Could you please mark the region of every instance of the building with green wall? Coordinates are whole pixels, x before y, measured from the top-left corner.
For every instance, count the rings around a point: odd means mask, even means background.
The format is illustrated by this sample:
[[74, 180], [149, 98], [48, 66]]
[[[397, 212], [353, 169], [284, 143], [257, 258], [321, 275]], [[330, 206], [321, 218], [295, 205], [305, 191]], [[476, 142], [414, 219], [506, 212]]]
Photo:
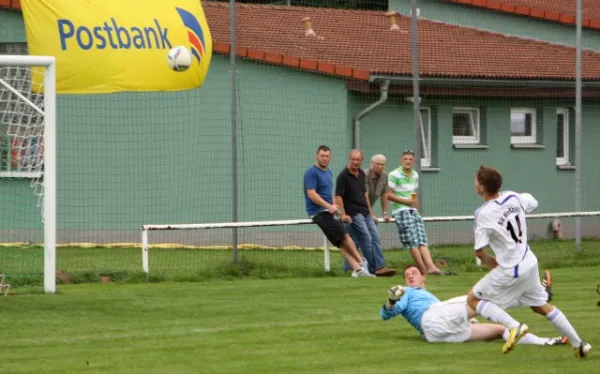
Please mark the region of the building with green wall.
[[[566, 59], [575, 50], [560, 45], [544, 46], [526, 40], [433, 22], [421, 21], [422, 59], [421, 131], [414, 125], [410, 76], [411, 72], [409, 18], [398, 17], [399, 30], [389, 30], [389, 19], [383, 13], [244, 5], [239, 7], [237, 117], [239, 220], [251, 221], [305, 218], [301, 175], [313, 161], [316, 148], [325, 143], [333, 149], [332, 169], [336, 175], [345, 165], [347, 153], [357, 141], [365, 154], [365, 168], [375, 152], [388, 156], [388, 170], [397, 167], [403, 149], [414, 149], [418, 136], [424, 146], [421, 190], [424, 216], [471, 215], [480, 202], [473, 190], [473, 175], [481, 163], [496, 166], [504, 172], [506, 188], [532, 192], [540, 200], [540, 212], [574, 211], [574, 146], [575, 132], [573, 68]], [[59, 241], [99, 243], [139, 242], [139, 227], [144, 224], [231, 222], [232, 202], [231, 69], [228, 53], [227, 4], [207, 3], [203, 4], [215, 43], [213, 59], [205, 84], [199, 89], [178, 92], [124, 93], [101, 95], [59, 95], [57, 104], [58, 140], [58, 215]], [[600, 179], [594, 161], [599, 155], [593, 144], [600, 136], [597, 120], [600, 115], [600, 52], [586, 55], [584, 110], [582, 124], [582, 197], [584, 210], [600, 210], [600, 198], [596, 192]], [[0, 200], [5, 208], [0, 213], [0, 228], [6, 241], [39, 241], [40, 214], [26, 178], [0, 178]], [[240, 241], [274, 245], [322, 245], [322, 238], [314, 227], [289, 227], [281, 229], [240, 230]], [[470, 222], [428, 225], [431, 242], [470, 242], [472, 226]], [[0, 45], [25, 43], [23, 25], [18, 13], [0, 10]], [[209, 233], [164, 233], [159, 241], [228, 244], [230, 232], [215, 229]], [[386, 100], [356, 123], [356, 116], [381, 98], [385, 82], [389, 82]], [[382, 227], [386, 247], [398, 246], [393, 224]], [[303, 17], [310, 15], [316, 37], [307, 36]], [[533, 236], [546, 236], [547, 221], [533, 227]], [[584, 220], [585, 233], [597, 232], [597, 220]], [[565, 222], [567, 236], [573, 227]], [[266, 20], [269, 28], [256, 27]]]

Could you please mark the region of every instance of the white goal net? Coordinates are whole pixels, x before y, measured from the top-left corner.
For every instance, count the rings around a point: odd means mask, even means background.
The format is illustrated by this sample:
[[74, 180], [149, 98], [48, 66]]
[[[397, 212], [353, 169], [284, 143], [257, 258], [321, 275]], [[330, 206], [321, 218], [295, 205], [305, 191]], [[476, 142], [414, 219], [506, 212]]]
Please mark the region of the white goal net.
[[[30, 268], [26, 271], [43, 273], [45, 292], [55, 292], [56, 198], [56, 149], [55, 110], [56, 104], [55, 81], [55, 57], [0, 55], [0, 196], [3, 213], [0, 222], [0, 235], [4, 244], [31, 243], [44, 243], [43, 255], [36, 257], [44, 260], [39, 262], [33, 254], [29, 263], [21, 259], [3, 258], [3, 271], [10, 273], [14, 264], [18, 262], [21, 267]], [[36, 196], [38, 213], [36, 218], [30, 214], [15, 214], [21, 210], [14, 207], [29, 200], [21, 197], [23, 190], [22, 186], [27, 183], [31, 186], [30, 192]], [[23, 250], [13, 256], [27, 257], [27, 250]]]

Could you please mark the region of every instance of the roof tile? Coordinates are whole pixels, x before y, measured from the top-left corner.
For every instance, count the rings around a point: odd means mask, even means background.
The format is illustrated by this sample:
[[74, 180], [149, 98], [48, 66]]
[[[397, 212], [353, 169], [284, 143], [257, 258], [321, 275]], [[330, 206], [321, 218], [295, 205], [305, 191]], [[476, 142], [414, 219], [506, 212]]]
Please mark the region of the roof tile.
[[[502, 0], [500, 1], [516, 5], [530, 8], [536, 8], [567, 15], [576, 16], [576, 4], [575, 0]], [[596, 19], [600, 19], [600, 1], [596, 0], [582, 0], [582, 9], [584, 18]]]
[[[469, 2], [468, 3], [463, 0], [441, 0], [447, 2], [453, 2], [461, 4], [471, 4], [474, 6], [486, 8], [494, 10], [500, 10], [505, 12], [531, 16], [537, 18], [544, 18], [548, 20], [569, 24], [573, 24], [576, 16], [576, 2], [572, 0], [485, 0]], [[582, 0], [582, 15], [584, 20], [600, 20], [600, 0]], [[540, 11], [546, 13], [546, 17], [540, 17]], [[587, 27], [595, 28], [588, 21]], [[498, 8], [498, 2], [502, 3]], [[528, 13], [524, 9], [529, 9]]]
[[[269, 55], [278, 54], [283, 56], [283, 64], [288, 66], [297, 58], [300, 62], [292, 64], [303, 69], [328, 72], [336, 72], [348, 67], [356, 70], [352, 76], [367, 78], [369, 73], [412, 75], [410, 18], [397, 15], [397, 24], [401, 30], [391, 31], [385, 12], [378, 12], [315, 8], [238, 4], [236, 8], [236, 45], [254, 52], [248, 54], [249, 59], [262, 60], [254, 51], [263, 51]], [[513, 78], [530, 79], [575, 79], [575, 48], [568, 47], [514, 37], [432, 21], [419, 20], [419, 67], [421, 76], [440, 77], [461, 77], [499, 79]], [[229, 43], [229, 3], [204, 2], [203, 5], [213, 38], [220, 43]], [[584, 51], [583, 75], [585, 79], [600, 80], [600, 53]], [[306, 37], [303, 19], [308, 16], [312, 21], [312, 27], [318, 37]], [[318, 69], [319, 64], [329, 64], [326, 69]]]
[[[240, 4], [236, 4], [236, 54], [244, 58], [324, 73], [365, 80], [373, 73], [411, 76], [412, 70], [410, 18], [396, 15], [398, 30], [390, 30], [389, 21], [384, 12]], [[514, 37], [427, 20], [419, 20], [419, 68], [421, 76], [502, 79], [575, 79], [575, 48]], [[226, 54], [231, 51], [229, 36], [229, 4], [204, 1], [203, 5], [214, 41], [213, 51]], [[547, 14], [564, 14], [573, 7], [564, 0], [501, 0], [501, 8], [524, 6], [541, 9]], [[583, 51], [583, 78], [589, 80], [600, 80], [600, 52]], [[599, 21], [586, 19], [588, 25], [600, 25], [600, 0], [583, 0], [585, 16], [594, 17]], [[317, 37], [307, 37], [303, 20], [309, 16]], [[498, 1], [486, 0], [497, 8]], [[465, 3], [467, 0], [445, 0]], [[20, 2], [12, 0], [13, 7]]]

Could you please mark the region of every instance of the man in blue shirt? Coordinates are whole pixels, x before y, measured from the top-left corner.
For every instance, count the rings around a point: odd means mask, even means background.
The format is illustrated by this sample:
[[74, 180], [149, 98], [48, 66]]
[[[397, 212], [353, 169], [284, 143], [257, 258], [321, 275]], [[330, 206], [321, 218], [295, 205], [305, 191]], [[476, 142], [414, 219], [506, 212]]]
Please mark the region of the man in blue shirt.
[[306, 170], [304, 174], [304, 193], [306, 210], [312, 221], [319, 226], [327, 238], [332, 244], [340, 249], [340, 252], [353, 269], [352, 277], [376, 277], [367, 270], [367, 263], [362, 258], [358, 252], [355, 244], [348, 234], [343, 224], [339, 219], [339, 209], [333, 202], [333, 175], [331, 171], [328, 167], [331, 159], [331, 151], [329, 147], [321, 145], [317, 151], [315, 164]]
[[[425, 288], [425, 277], [417, 265], [405, 267], [404, 274], [406, 287], [395, 286], [390, 289], [387, 303], [383, 305], [380, 311], [380, 315], [383, 320], [388, 320], [398, 315], [403, 316], [421, 335], [428, 342], [433, 343], [437, 342], [456, 343], [471, 341], [485, 341], [503, 338], [506, 342], [510, 333], [503, 325], [490, 323], [478, 324], [473, 318], [478, 314], [466, 304], [466, 295], [458, 297], [442, 302]], [[538, 337], [532, 334], [528, 334], [518, 342], [522, 344], [546, 345], [550, 346], [566, 344], [569, 340], [565, 337], [549, 338]]]

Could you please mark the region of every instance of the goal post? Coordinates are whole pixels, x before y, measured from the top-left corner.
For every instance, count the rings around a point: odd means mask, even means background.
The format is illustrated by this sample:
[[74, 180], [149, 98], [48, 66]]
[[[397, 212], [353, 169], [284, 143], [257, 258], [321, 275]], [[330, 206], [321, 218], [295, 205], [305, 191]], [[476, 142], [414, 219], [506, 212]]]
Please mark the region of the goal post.
[[[4, 108], [0, 107], [0, 118], [3, 126], [9, 128], [14, 127], [19, 130], [13, 134], [8, 131], [6, 135], [16, 138], [22, 137], [16, 157], [16, 166], [14, 170], [7, 171], [5, 176], [19, 178], [32, 178], [32, 188], [40, 188], [38, 205], [42, 210], [41, 214], [43, 224], [44, 246], [43, 286], [45, 293], [55, 293], [56, 289], [56, 169], [56, 58], [51, 56], [7, 55], [0, 55], [0, 70], [4, 68], [8, 72], [0, 76], [0, 91], [3, 95], [0, 100], [4, 100]], [[33, 154], [33, 158], [38, 160], [23, 166], [18, 162], [22, 149], [27, 156]], [[41, 127], [41, 135], [40, 143], [31, 141], [32, 126]], [[24, 113], [32, 111], [36, 112], [42, 120], [31, 120], [32, 116], [27, 117]], [[30, 98], [43, 92], [43, 99], [36, 103]], [[39, 74], [39, 68], [43, 69], [43, 79], [34, 78], [33, 74]], [[23, 74], [10, 74], [9, 69], [17, 70], [25, 70]]]

